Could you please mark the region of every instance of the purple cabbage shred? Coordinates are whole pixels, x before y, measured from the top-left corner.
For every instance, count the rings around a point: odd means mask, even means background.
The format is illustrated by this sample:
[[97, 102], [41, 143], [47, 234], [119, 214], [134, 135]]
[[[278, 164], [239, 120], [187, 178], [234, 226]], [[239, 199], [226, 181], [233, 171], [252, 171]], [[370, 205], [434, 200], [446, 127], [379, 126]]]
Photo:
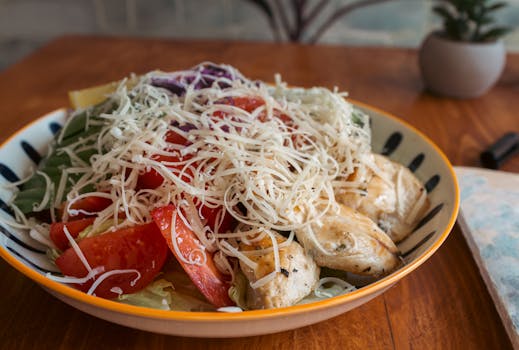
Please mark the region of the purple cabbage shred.
[[[231, 81], [239, 79], [242, 80], [239, 76], [236, 76], [233, 72], [222, 66], [209, 63], [205, 63], [196, 66], [187, 71], [182, 74], [175, 74], [170, 77], [165, 76], [159, 77], [152, 77], [151, 82], [153, 86], [165, 88], [177, 96], [181, 96], [185, 94], [187, 86], [188, 86], [194, 82], [200, 72], [201, 77], [195, 83], [194, 87], [196, 90], [211, 87], [215, 81], [220, 78], [225, 78]], [[219, 81], [217, 85], [221, 88], [225, 88], [230, 86], [229, 84], [223, 81]]]

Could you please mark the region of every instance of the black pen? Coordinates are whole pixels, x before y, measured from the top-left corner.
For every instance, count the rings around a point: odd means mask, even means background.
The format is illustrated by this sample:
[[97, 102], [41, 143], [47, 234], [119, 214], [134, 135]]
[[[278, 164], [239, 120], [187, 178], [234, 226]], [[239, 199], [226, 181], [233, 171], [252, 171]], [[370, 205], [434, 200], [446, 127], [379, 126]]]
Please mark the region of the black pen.
[[493, 169], [498, 169], [503, 163], [514, 155], [519, 153], [519, 133], [515, 132], [508, 132], [499, 139], [486, 150], [481, 153], [480, 157], [481, 165], [486, 168]]

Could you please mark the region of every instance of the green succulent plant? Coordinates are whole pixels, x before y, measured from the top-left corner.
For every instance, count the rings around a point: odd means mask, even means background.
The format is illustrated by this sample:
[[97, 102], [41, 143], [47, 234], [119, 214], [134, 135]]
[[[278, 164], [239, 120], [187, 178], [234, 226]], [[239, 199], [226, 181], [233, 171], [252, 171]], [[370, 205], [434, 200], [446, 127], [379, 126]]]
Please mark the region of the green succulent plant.
[[494, 12], [507, 6], [506, 2], [495, 1], [491, 0], [435, 0], [437, 4], [433, 7], [433, 11], [443, 19], [443, 35], [452, 40], [458, 41], [479, 42], [486, 42], [496, 40], [508, 33], [512, 28], [495, 24]]

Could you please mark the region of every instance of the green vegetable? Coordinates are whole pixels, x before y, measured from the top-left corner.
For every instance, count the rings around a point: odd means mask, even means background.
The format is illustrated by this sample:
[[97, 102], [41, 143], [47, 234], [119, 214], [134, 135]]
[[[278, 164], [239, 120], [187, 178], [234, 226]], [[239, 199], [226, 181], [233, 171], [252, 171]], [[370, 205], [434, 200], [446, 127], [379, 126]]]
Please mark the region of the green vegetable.
[[369, 118], [365, 113], [360, 110], [356, 108], [354, 108], [352, 112], [352, 119], [353, 123], [361, 128], [363, 128], [366, 124], [366, 122], [369, 122]]
[[[48, 209], [54, 198], [64, 170], [74, 165], [73, 161], [67, 153], [63, 151], [63, 147], [68, 146], [92, 136], [98, 134], [102, 128], [106, 125], [107, 121], [98, 116], [102, 113], [111, 111], [117, 107], [112, 100], [109, 99], [100, 104], [73, 116], [71, 120], [66, 125], [56, 136], [49, 153], [42, 161], [39, 165], [39, 171], [47, 175], [53, 185], [53, 191], [51, 194], [51, 199], [42, 210]], [[25, 214], [33, 212], [35, 207], [41, 203], [47, 190], [47, 184], [43, 175], [35, 173], [29, 181], [23, 184], [20, 190], [12, 203], [16, 206]], [[81, 145], [82, 151], [76, 153], [76, 156], [84, 162], [90, 165], [90, 160], [93, 155], [98, 153], [95, 143], [95, 138], [90, 139]], [[71, 187], [81, 176], [81, 174], [68, 174], [68, 178], [65, 193], [69, 191]], [[90, 187], [84, 189], [85, 192], [95, 190]]]
[[138, 292], [131, 294], [124, 294], [119, 296], [117, 300], [124, 303], [132, 305], [165, 310], [190, 311], [214, 311], [214, 308], [208, 303], [193, 296], [178, 292], [174, 288], [173, 283], [163, 278], [157, 280]]
[[87, 227], [82, 231], [79, 233], [76, 239], [78, 241], [83, 239], [87, 237], [91, 237], [96, 236], [107, 231], [109, 229], [115, 224], [114, 220], [108, 220], [104, 222], [95, 230], [93, 229], [95, 225], [91, 225]]
[[57, 258], [62, 254], [58, 249], [50, 248], [46, 251], [46, 255], [53, 264]]
[[190, 295], [181, 293], [175, 291], [171, 291], [171, 301], [170, 308], [171, 310], [200, 312], [203, 311], [215, 311], [215, 307], [203, 300], [201, 300]]
[[159, 278], [142, 290], [138, 292], [119, 296], [117, 300], [131, 305], [151, 307], [167, 310], [188, 311], [215, 311], [215, 308], [208, 302], [175, 259], [171, 259], [167, 261]]
[[248, 281], [245, 275], [240, 270], [235, 271], [235, 279], [232, 285], [229, 289], [229, 295], [230, 299], [236, 303], [236, 305], [244, 310], [248, 309], [246, 301], [248, 284]]
[[163, 279], [160, 279], [148, 285], [147, 287], [136, 293], [120, 295], [117, 300], [124, 303], [132, 305], [165, 310], [171, 310], [172, 297], [171, 292], [173, 291], [173, 287], [172, 283]]

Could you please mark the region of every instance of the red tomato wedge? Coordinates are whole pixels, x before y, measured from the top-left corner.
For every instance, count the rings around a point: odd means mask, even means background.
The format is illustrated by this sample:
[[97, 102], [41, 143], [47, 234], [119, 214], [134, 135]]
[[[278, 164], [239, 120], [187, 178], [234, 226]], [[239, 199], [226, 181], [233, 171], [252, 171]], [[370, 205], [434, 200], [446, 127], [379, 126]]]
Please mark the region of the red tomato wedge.
[[[250, 113], [262, 106], [265, 105], [265, 101], [259, 97], [228, 97], [218, 102], [221, 104], [234, 106], [243, 110]], [[284, 123], [288, 125], [292, 124], [292, 119], [288, 115], [280, 113], [278, 110], [274, 110], [274, 117], [278, 118]], [[261, 122], [265, 122], [268, 120], [265, 112], [258, 116], [258, 118]], [[227, 113], [222, 111], [218, 111], [213, 114], [218, 118], [224, 117]]]
[[[114, 232], [109, 232], [98, 236], [86, 238], [80, 241], [78, 245], [92, 269], [103, 265], [104, 272], [118, 270], [136, 270], [141, 274], [139, 279], [137, 273], [133, 272], [117, 273], [107, 278], [95, 289], [94, 294], [103, 298], [114, 298], [119, 294], [111, 290], [120, 288], [124, 294], [136, 292], [150, 284], [161, 269], [167, 257], [168, 249], [165, 241], [155, 223], [151, 223], [122, 229]], [[56, 264], [64, 275], [81, 278], [86, 276], [88, 272], [73, 248], [69, 248], [55, 260]], [[77, 289], [87, 292], [100, 274], [93, 279], [81, 284], [76, 284]]]
[[59, 249], [63, 251], [70, 247], [70, 243], [65, 233], [64, 228], [66, 226], [68, 231], [72, 237], [72, 238], [76, 238], [79, 234], [81, 232], [89, 226], [93, 224], [95, 218], [86, 218], [67, 222], [58, 222], [50, 224], [50, 237], [53, 242]]
[[[162, 176], [155, 169], [151, 169], [138, 177], [137, 186], [138, 189], [154, 189], [158, 187], [162, 184], [164, 180]], [[171, 130], [169, 130], [166, 134], [165, 138], [167, 142], [174, 144], [181, 145], [187, 145], [189, 141], [179, 134]], [[179, 157], [159, 155], [153, 155], [151, 158], [154, 160], [161, 162], [179, 162]], [[177, 166], [176, 169], [181, 171], [182, 167], [181, 166]], [[187, 182], [187, 175], [185, 179]]]
[[188, 142], [188, 140], [179, 134], [172, 130], [168, 130], [166, 134], [165, 140], [170, 143], [180, 145], [186, 145]]
[[162, 233], [171, 250], [192, 281], [205, 297], [216, 307], [221, 307], [234, 305], [228, 295], [228, 291], [230, 284], [217, 269], [210, 253], [206, 252], [206, 262], [202, 265], [186, 263], [178, 254], [173, 246], [172, 237], [172, 227], [171, 227], [173, 215], [176, 215], [175, 220], [175, 226], [174, 230], [177, 238], [177, 245], [180, 252], [185, 259], [193, 253], [196, 254], [200, 248], [200, 244], [195, 234], [186, 226], [177, 213], [176, 209], [172, 204], [164, 207], [158, 208], [152, 211], [152, 217]]
[[[265, 103], [263, 99], [258, 97], [227, 97], [217, 103], [234, 106], [250, 113], [259, 107], [263, 106]], [[216, 116], [220, 116], [219, 114]]]
[[[137, 180], [137, 189], [154, 189], [158, 187], [163, 183], [164, 179], [155, 169], [151, 169], [140, 175], [139, 176]], [[152, 156], [152, 159], [156, 159], [158, 157], [156, 156]]]
[[[154, 189], [158, 187], [163, 183], [164, 179], [156, 170], [150, 168], [150, 170], [139, 176], [137, 182], [137, 189]], [[151, 158], [154, 160], [161, 162], [166, 162], [175, 163], [180, 161], [180, 157], [157, 155], [153, 155]], [[184, 165], [176, 165], [174, 166], [165, 164], [167, 167], [178, 172], [182, 171]], [[185, 174], [181, 177], [183, 181], [189, 182], [190, 178], [193, 174], [188, 169]], [[184, 159], [185, 160], [189, 159], [187, 155]]]
[[258, 97], [233, 97], [231, 102], [230, 104], [237, 107], [242, 109], [248, 112], [252, 112], [253, 111], [259, 107], [264, 105], [265, 103], [263, 99]]
[[97, 212], [101, 211], [105, 209], [112, 204], [112, 199], [107, 198], [103, 197], [93, 196], [89, 196], [78, 200], [73, 203], [70, 208], [77, 210], [83, 210], [89, 212]]
[[[255, 97], [227, 97], [217, 102], [218, 103], [224, 105], [230, 105], [241, 109], [245, 111], [250, 113], [259, 107], [263, 106], [265, 103], [263, 99]], [[223, 111], [217, 111], [212, 114], [218, 118], [222, 118], [228, 115], [228, 113]]]
[[[70, 209], [79, 210], [83, 210], [87, 212], [96, 213], [101, 211], [105, 209], [112, 204], [112, 200], [108, 198], [95, 196], [89, 196], [76, 201], [71, 205]], [[92, 215], [87, 215], [83, 213], [79, 213], [76, 215], [68, 215], [75, 219], [79, 219], [87, 217]], [[59, 211], [59, 216], [62, 217], [65, 209], [68, 207], [66, 201], [62, 206], [62, 207]]]
[[[202, 215], [210, 229], [214, 232], [217, 224], [217, 217], [220, 211], [225, 209], [221, 207], [212, 208], [202, 205], [200, 211]], [[232, 229], [236, 225], [236, 221], [232, 215], [225, 211], [223, 220], [221, 221], [218, 232], [223, 233], [221, 232], [226, 232]]]

